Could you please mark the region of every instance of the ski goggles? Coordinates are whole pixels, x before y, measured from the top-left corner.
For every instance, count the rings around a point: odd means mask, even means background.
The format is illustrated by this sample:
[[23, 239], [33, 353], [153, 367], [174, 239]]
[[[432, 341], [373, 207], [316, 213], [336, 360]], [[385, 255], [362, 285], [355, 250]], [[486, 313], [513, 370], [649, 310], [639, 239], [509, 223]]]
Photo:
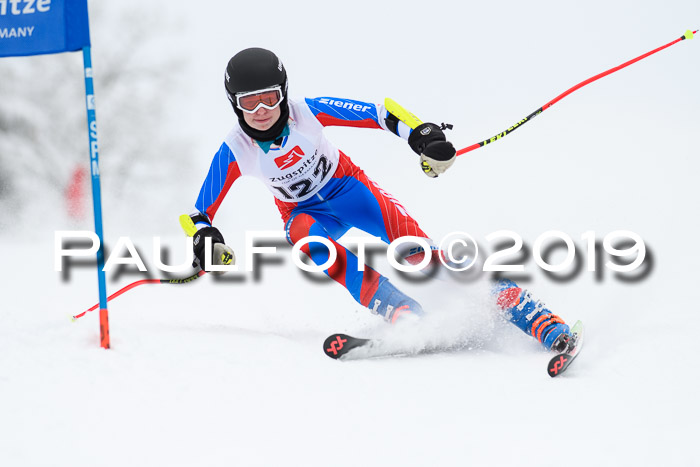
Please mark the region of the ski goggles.
[[240, 93], [235, 94], [236, 107], [241, 110], [248, 113], [255, 113], [261, 106], [269, 110], [273, 110], [278, 107], [284, 98], [281, 90], [281, 86], [277, 85], [266, 89]]

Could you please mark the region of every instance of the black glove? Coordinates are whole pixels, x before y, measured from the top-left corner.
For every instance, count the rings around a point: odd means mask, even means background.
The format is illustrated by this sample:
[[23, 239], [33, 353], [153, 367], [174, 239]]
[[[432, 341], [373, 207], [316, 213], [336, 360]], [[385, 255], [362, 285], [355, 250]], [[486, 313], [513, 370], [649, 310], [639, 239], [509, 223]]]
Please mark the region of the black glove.
[[[194, 257], [193, 266], [205, 270], [205, 238], [210, 236], [212, 245], [211, 252], [212, 256], [211, 265], [228, 265], [235, 261], [233, 252], [229, 247], [225, 245], [224, 238], [217, 228], [213, 227], [205, 227], [198, 230], [193, 237], [193, 245]], [[221, 271], [215, 271], [221, 273]]]
[[421, 166], [425, 174], [433, 179], [444, 172], [454, 163], [456, 156], [456, 151], [452, 143], [446, 140], [445, 134], [438, 125], [431, 123], [423, 123], [414, 129], [409, 136], [408, 142], [413, 151], [421, 156]]

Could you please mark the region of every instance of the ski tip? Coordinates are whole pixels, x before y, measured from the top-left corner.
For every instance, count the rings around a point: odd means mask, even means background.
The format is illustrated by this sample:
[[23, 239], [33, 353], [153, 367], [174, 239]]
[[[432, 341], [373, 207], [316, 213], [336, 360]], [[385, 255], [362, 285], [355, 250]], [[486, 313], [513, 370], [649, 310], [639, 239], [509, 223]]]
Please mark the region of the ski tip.
[[583, 342], [583, 322], [579, 320], [571, 328], [573, 338], [567, 349], [551, 358], [547, 367], [547, 373], [552, 377], [556, 377], [565, 371], [580, 352]]
[[572, 358], [569, 354], [560, 354], [553, 358], [550, 362], [548, 366], [548, 374], [552, 377], [557, 376], [567, 368], [569, 363]]
[[323, 350], [325, 354], [329, 357], [333, 359], [337, 359], [341, 357], [344, 353], [343, 349], [349, 338], [350, 337], [344, 334], [336, 333], [338, 334], [333, 334], [326, 338], [323, 344]]
[[583, 330], [584, 326], [582, 321], [580, 320], [579, 320], [571, 327], [571, 331], [580, 335]]
[[358, 347], [361, 347], [372, 342], [370, 339], [357, 338], [341, 333], [335, 333], [326, 338], [323, 344], [323, 352], [329, 357], [333, 359], [339, 359], [346, 355], [350, 351]]

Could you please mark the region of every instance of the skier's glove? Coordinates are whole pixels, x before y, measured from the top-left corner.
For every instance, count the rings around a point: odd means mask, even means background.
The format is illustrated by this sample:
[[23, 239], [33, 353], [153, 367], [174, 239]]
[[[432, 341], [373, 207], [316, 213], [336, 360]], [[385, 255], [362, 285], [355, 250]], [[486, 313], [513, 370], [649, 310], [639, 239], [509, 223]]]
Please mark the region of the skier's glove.
[[[193, 266], [205, 270], [205, 238], [210, 236], [212, 245], [211, 251], [212, 255], [211, 262], [212, 265], [228, 265], [235, 264], [235, 256], [232, 249], [224, 244], [224, 238], [217, 228], [213, 227], [203, 227], [197, 231], [193, 237], [194, 261]], [[226, 271], [210, 271], [216, 275], [222, 274]]]
[[456, 151], [452, 143], [446, 140], [445, 134], [438, 125], [431, 123], [423, 123], [414, 129], [408, 138], [408, 142], [413, 151], [420, 155], [421, 167], [425, 174], [430, 177], [434, 178], [446, 171], [454, 162], [456, 158]]

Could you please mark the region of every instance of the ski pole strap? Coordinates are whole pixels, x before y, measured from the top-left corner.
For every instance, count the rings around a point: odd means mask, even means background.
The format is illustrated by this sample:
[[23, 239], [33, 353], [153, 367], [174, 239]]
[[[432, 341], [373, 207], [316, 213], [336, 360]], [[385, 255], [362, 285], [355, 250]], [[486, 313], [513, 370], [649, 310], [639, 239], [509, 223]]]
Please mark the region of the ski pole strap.
[[498, 140], [520, 127], [562, 99], [577, 90], [599, 79], [611, 74], [675, 44], [686, 39], [692, 39], [697, 31], [687, 30], [683, 36], [669, 43], [637, 57], [624, 63], [585, 80], [569, 89], [545, 104], [507, 129], [489, 139], [485, 140], [462, 149], [458, 150], [456, 154], [458, 156], [479, 148]]

